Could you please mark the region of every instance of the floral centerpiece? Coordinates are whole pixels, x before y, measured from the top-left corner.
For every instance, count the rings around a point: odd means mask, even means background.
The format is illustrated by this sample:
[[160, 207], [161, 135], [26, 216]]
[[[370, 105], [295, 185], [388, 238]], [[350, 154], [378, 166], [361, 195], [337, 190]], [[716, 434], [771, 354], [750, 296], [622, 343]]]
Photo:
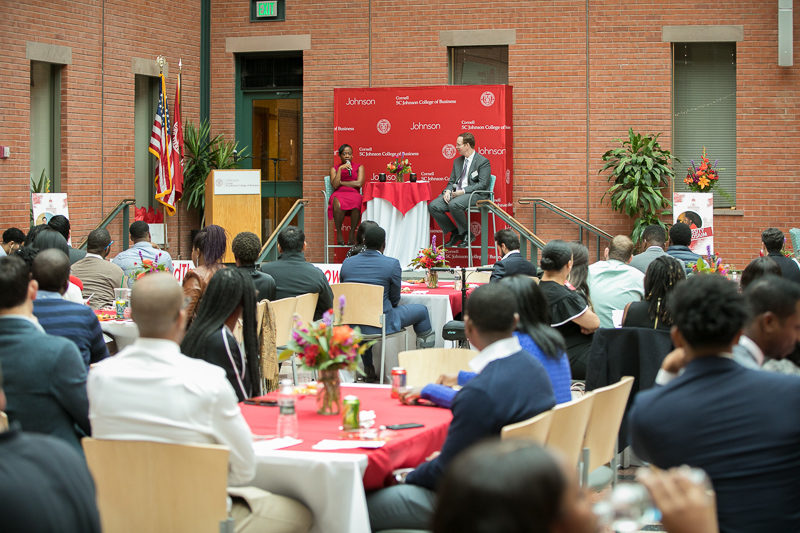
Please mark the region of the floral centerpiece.
[[436, 247], [436, 238], [435, 234], [432, 238], [430, 247], [421, 249], [418, 253], [418, 256], [413, 259], [410, 264], [415, 269], [426, 269], [426, 282], [429, 288], [435, 288], [438, 284], [438, 273], [429, 269], [436, 267], [450, 267], [445, 258], [445, 246]]
[[687, 175], [684, 181], [692, 192], [701, 193], [706, 193], [711, 192], [712, 188], [719, 183], [719, 171], [725, 169], [717, 169], [718, 159], [711, 165], [707, 156], [705, 147], [703, 147], [703, 153], [700, 166], [696, 166], [694, 161], [691, 160], [692, 167], [687, 170]]
[[395, 158], [394, 160], [388, 163], [386, 168], [388, 173], [395, 174], [398, 182], [404, 182], [404, 175], [411, 173], [412, 169], [407, 158], [405, 158], [404, 152], [401, 152], [400, 156]]
[[145, 259], [140, 250], [139, 255], [139, 262], [135, 262], [134, 265], [135, 269], [132, 270], [129, 279], [129, 284], [130, 284], [148, 274], [158, 272], [169, 272], [169, 270], [165, 264], [160, 264], [159, 260], [162, 254], [160, 252], [154, 260], [149, 259]]
[[700, 257], [696, 263], [692, 264], [692, 271], [696, 274], [716, 274], [729, 278], [730, 271], [730, 267], [722, 264], [722, 260], [719, 256], [714, 261], [714, 257], [711, 253], [710, 246], [707, 246], [707, 253], [706, 258]]
[[354, 328], [342, 324], [346, 300], [342, 295], [338, 303], [338, 322], [332, 309], [325, 312], [322, 319], [303, 329], [297, 314], [294, 315], [295, 324], [292, 331], [292, 337], [280, 357], [285, 358], [293, 353], [298, 355], [304, 368], [316, 370], [318, 374], [317, 399], [317, 409], [319, 414], [328, 415], [338, 415], [341, 410], [341, 400], [340, 383], [338, 371], [342, 369], [360, 372], [358, 365], [359, 358], [374, 342], [362, 342], [363, 337], [358, 327]]

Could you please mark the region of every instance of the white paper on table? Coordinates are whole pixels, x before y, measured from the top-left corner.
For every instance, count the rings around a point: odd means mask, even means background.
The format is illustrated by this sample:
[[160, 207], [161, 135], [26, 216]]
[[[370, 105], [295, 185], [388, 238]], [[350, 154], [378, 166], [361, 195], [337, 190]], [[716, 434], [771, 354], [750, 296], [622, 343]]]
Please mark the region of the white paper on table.
[[375, 449], [383, 447], [385, 445], [385, 441], [368, 441], [324, 439], [312, 446], [312, 449], [326, 451], [332, 450], [365, 448], [370, 449]]
[[622, 328], [622, 321], [624, 313], [624, 309], [622, 310], [612, 310], [612, 321], [614, 328]]
[[302, 443], [302, 440], [289, 437], [282, 438], [277, 438], [265, 440], [260, 440], [253, 443], [253, 448], [256, 453], [280, 449], [290, 447]]
[[420, 294], [425, 295], [423, 294], [428, 294], [429, 291], [427, 290], [414, 290], [409, 294]]

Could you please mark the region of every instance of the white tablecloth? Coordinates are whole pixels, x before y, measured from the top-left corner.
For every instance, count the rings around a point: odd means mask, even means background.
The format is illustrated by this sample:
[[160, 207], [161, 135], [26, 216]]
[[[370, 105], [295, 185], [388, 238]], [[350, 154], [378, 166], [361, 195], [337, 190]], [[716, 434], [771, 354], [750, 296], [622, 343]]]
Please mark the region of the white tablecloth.
[[398, 259], [402, 268], [406, 269], [419, 250], [429, 245], [430, 233], [430, 220], [426, 202], [420, 202], [404, 215], [385, 199], [374, 198], [367, 203], [363, 219], [376, 222], [386, 231], [387, 239], [384, 255]]
[[139, 332], [138, 327], [134, 322], [130, 321], [119, 322], [115, 321], [101, 321], [100, 323], [102, 331], [112, 336], [116, 342], [118, 352], [119, 351], [131, 344], [139, 337]]

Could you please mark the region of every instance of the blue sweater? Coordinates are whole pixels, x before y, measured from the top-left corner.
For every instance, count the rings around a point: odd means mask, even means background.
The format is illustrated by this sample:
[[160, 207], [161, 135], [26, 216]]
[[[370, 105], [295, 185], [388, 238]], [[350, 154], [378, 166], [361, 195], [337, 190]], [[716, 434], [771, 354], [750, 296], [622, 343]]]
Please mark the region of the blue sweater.
[[89, 306], [64, 300], [62, 299], [35, 299], [33, 312], [40, 324], [48, 334], [66, 338], [72, 341], [76, 344], [88, 369], [89, 364], [97, 362], [109, 356], [100, 325], [97, 317]]
[[541, 363], [524, 350], [513, 355], [491, 362], [456, 394], [452, 407], [453, 418], [449, 428], [447, 437], [439, 456], [433, 460], [422, 464], [407, 476], [406, 482], [434, 490], [447, 466], [460, 452], [482, 439], [491, 436], [499, 436], [503, 426], [529, 419], [553, 407], [555, 400], [548, 375]]

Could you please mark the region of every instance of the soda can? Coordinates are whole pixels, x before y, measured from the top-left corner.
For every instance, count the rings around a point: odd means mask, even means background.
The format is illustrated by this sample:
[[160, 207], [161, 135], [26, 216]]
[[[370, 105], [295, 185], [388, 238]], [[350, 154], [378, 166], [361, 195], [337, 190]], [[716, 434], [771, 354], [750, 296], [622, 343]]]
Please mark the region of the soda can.
[[404, 368], [400, 367], [393, 367], [391, 374], [392, 379], [391, 396], [393, 398], [399, 398], [399, 394], [400, 390], [404, 390], [406, 387], [406, 372]]
[[120, 320], [124, 319], [125, 310], [127, 306], [127, 302], [123, 299], [115, 300], [116, 319]]
[[360, 401], [358, 397], [351, 395], [349, 395], [343, 398], [343, 426], [344, 430], [356, 430], [360, 428], [359, 414], [360, 408]]

